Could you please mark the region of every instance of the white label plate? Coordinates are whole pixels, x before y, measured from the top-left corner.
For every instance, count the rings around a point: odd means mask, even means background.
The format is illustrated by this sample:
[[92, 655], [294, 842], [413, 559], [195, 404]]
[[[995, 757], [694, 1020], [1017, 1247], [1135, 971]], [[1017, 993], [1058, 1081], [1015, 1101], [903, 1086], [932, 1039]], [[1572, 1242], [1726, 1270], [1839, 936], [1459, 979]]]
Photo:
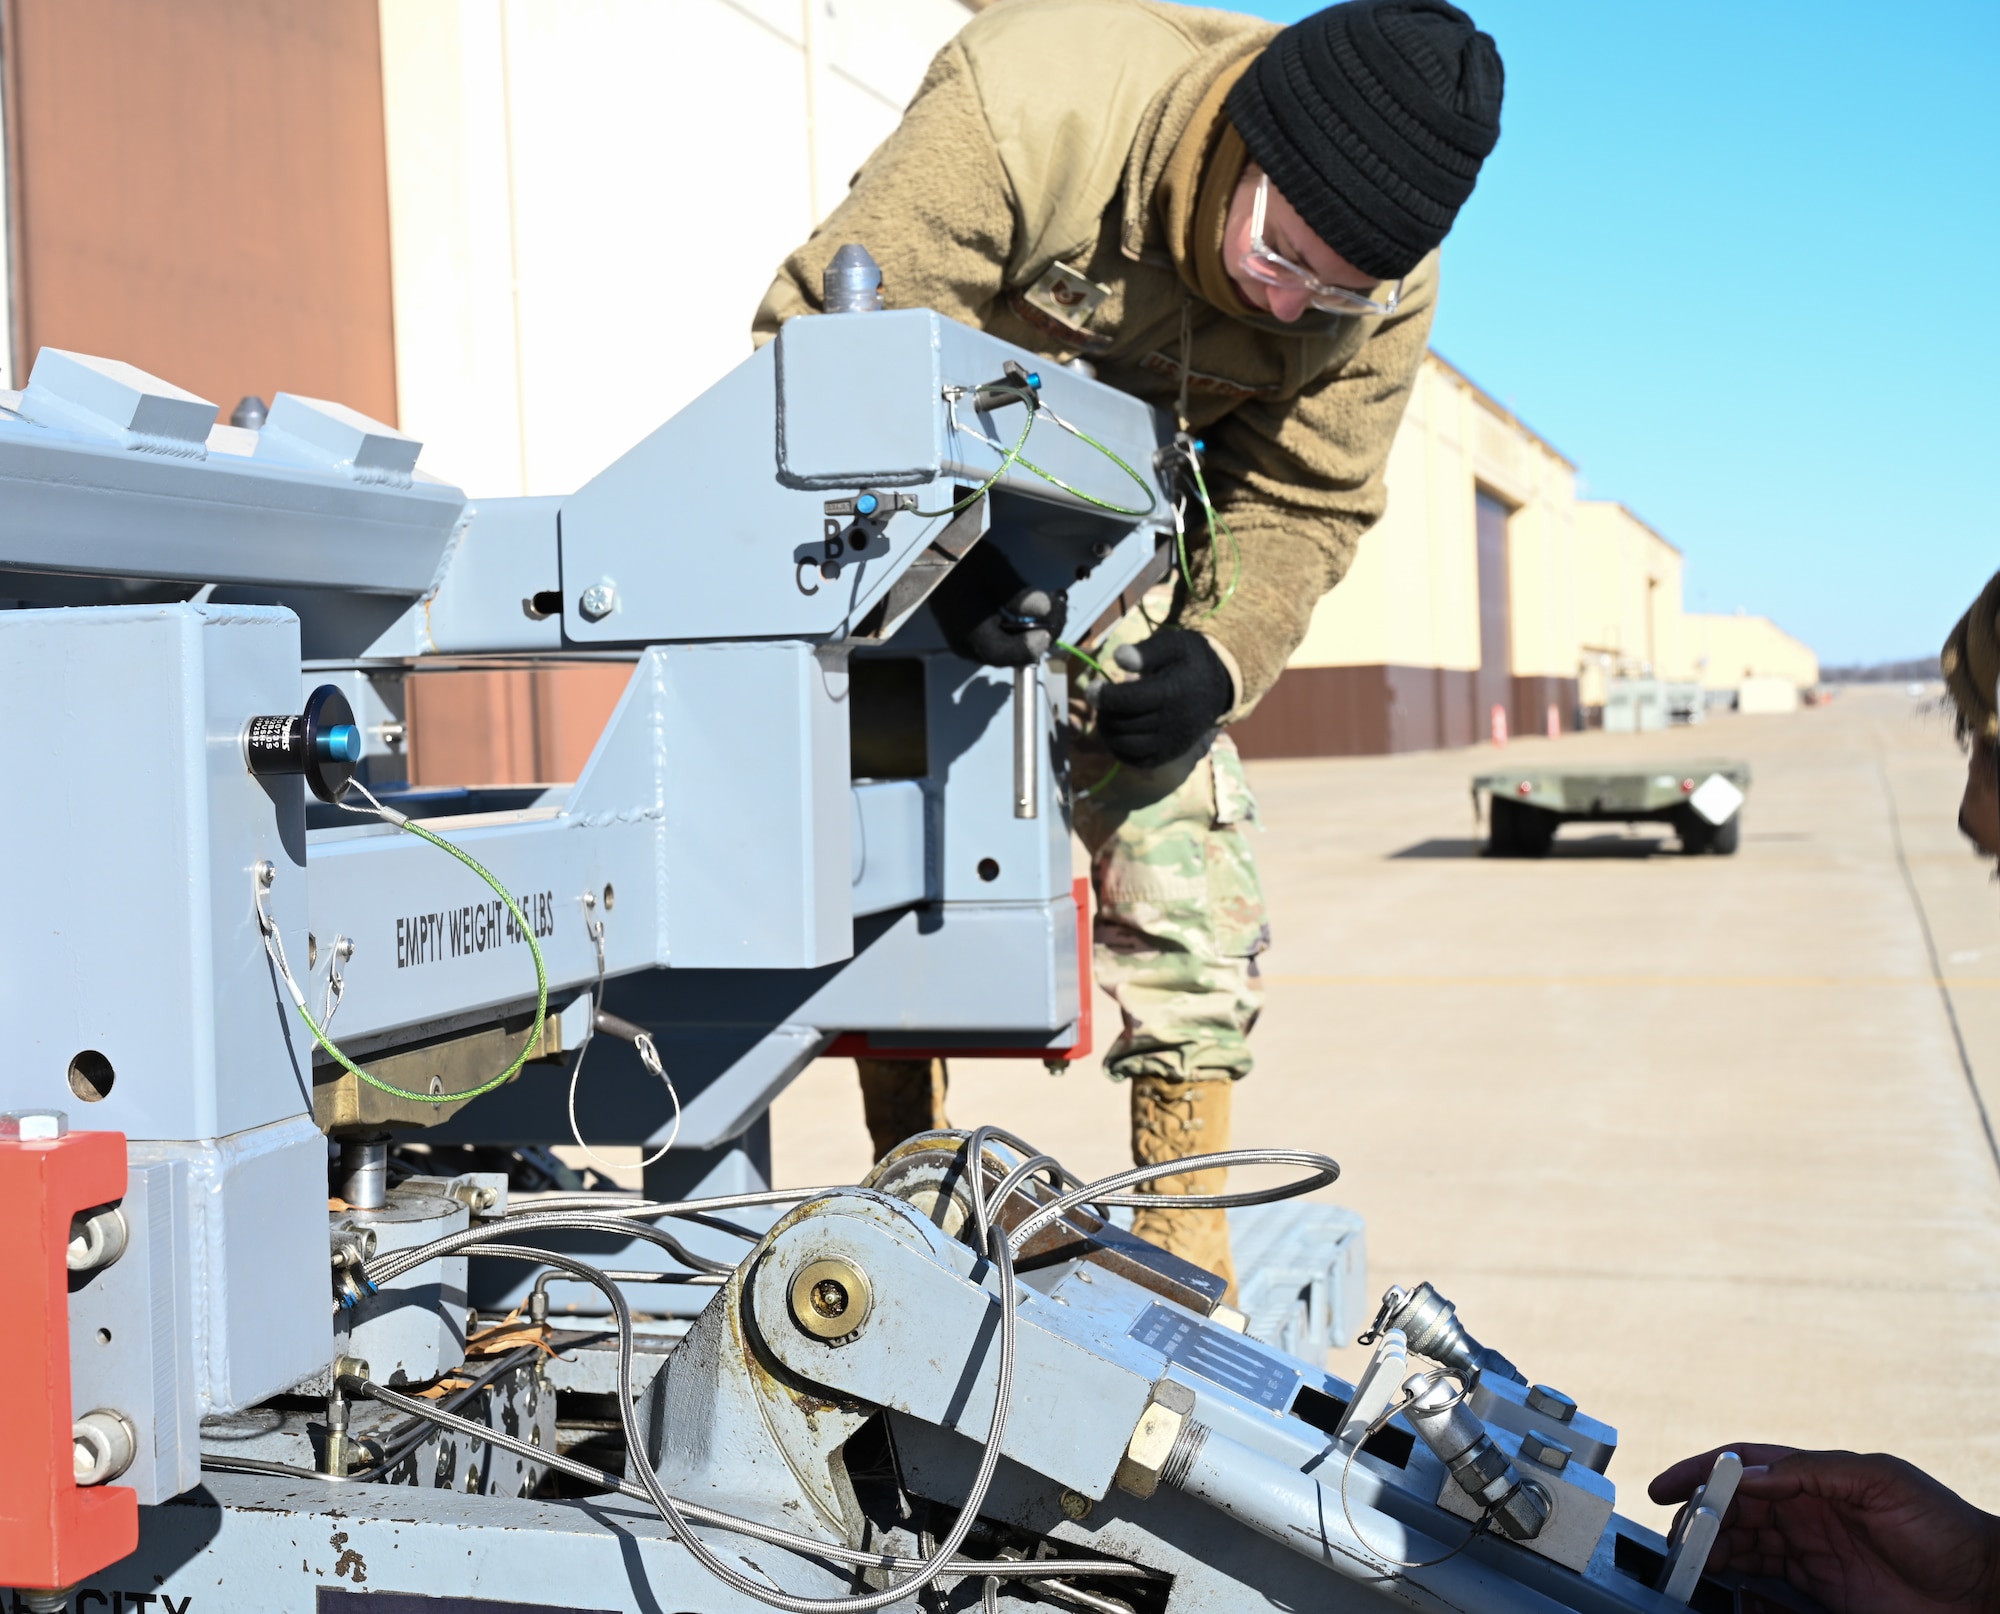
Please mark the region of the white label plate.
[[1689, 804], [1712, 824], [1720, 827], [1738, 812], [1746, 795], [1724, 776], [1718, 773], [1710, 775], [1689, 797]]

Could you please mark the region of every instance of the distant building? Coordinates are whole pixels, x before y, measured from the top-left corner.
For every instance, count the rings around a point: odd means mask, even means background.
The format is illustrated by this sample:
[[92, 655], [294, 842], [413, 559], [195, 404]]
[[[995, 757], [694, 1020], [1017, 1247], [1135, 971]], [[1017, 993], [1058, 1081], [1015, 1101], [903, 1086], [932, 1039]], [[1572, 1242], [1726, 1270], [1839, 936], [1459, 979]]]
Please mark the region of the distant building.
[[1680, 551], [1621, 504], [1584, 500], [1577, 505], [1583, 608], [1581, 620], [1581, 702], [1586, 710], [1603, 705], [1603, 682], [1614, 677], [1651, 677], [1673, 682], [1692, 682], [1715, 694], [1737, 691], [1747, 679], [1781, 679], [1800, 692], [1819, 681], [1818, 659], [1809, 648], [1763, 616], [1689, 613], [1683, 609], [1683, 566]]
[[1425, 362], [1388, 466], [1388, 513], [1364, 539], [1346, 580], [1324, 599], [1285, 674], [1253, 715], [1233, 731], [1246, 756], [1356, 755], [1489, 742], [1498, 719], [1508, 734], [1567, 732], [1599, 722], [1613, 680], [1643, 679], [1700, 688], [1707, 702], [1729, 704], [1745, 679], [1784, 679], [1796, 693], [1818, 681], [1813, 652], [1762, 617], [1688, 614], [1683, 607], [1683, 557], [1677, 548], [1621, 504], [1577, 497], [1577, 466], [1448, 362], [1432, 353]]
[[1564, 727], [1573, 727], [1577, 704], [1575, 466], [1434, 353], [1424, 363], [1388, 465], [1388, 514], [1363, 540], [1347, 578], [1323, 600], [1288, 670], [1252, 717], [1234, 732], [1248, 755], [1348, 754], [1466, 745], [1489, 737], [1496, 706], [1510, 731], [1543, 730], [1552, 705]]
[[[4, 385], [17, 387], [44, 344], [124, 359], [231, 409], [240, 397], [286, 391], [339, 400], [424, 439], [426, 468], [480, 497], [569, 492], [725, 373], [748, 351], [748, 322], [780, 259], [842, 195], [851, 174], [895, 124], [932, 56], [968, 18], [961, 0], [606, 0], [588, 5], [521, 5], [498, 0], [315, 0], [309, 5], [158, 4], [158, 0], [8, 0], [0, 9], [6, 172]], [[1435, 354], [1423, 369], [1388, 469], [1390, 507], [1274, 689], [1237, 735], [1250, 755], [1312, 755], [1467, 745], [1491, 736], [1590, 723], [1614, 678], [1654, 677], [1733, 692], [1747, 679], [1816, 680], [1813, 654], [1762, 618], [1685, 615], [1679, 551], [1622, 507], [1578, 499], [1574, 464]], [[623, 682], [622, 667], [431, 674], [410, 684], [416, 776], [450, 784], [573, 778]]]

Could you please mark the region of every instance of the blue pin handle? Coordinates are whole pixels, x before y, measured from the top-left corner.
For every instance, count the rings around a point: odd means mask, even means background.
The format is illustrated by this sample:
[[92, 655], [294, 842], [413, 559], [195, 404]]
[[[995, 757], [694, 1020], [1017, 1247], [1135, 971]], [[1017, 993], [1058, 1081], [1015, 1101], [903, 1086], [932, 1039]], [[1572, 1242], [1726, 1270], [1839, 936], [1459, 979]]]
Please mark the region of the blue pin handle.
[[315, 748], [320, 761], [354, 764], [361, 760], [363, 752], [362, 737], [358, 726], [351, 724], [337, 724], [320, 731], [315, 738]]

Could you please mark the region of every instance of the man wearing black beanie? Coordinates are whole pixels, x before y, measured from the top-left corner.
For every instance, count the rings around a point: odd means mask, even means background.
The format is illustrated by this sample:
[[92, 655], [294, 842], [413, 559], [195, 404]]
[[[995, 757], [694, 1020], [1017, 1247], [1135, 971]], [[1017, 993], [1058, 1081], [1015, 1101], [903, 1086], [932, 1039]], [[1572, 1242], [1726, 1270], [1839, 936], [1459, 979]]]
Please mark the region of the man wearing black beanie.
[[[1247, 1037], [1261, 1002], [1255, 960], [1269, 936], [1245, 827], [1255, 812], [1227, 727], [1267, 692], [1384, 506], [1383, 469], [1424, 353], [1437, 291], [1437, 251], [1498, 137], [1504, 72], [1494, 43], [1448, 0], [1346, 0], [1282, 30], [1248, 17], [1145, 0], [1000, 0], [939, 53], [899, 127], [861, 169], [848, 196], [783, 267], [755, 317], [755, 340], [768, 341], [786, 319], [819, 311], [823, 270], [841, 244], [859, 242], [879, 261], [889, 307], [930, 307], [1174, 410], [1200, 451], [1213, 517], [1190, 522], [1188, 557], [1167, 596], [1118, 623], [1099, 651], [1126, 675], [1093, 684], [1074, 748], [1077, 828], [1093, 858], [1098, 979], [1120, 1004], [1124, 1029], [1104, 1058], [1107, 1073], [1132, 1083], [1134, 1160], [1146, 1164], [1227, 1146], [1230, 1084], [1251, 1069]], [[1020, 583], [1000, 555], [955, 574], [935, 603], [954, 648], [969, 659], [1002, 665], [1031, 654], [1006, 608]], [[944, 1121], [942, 1067], [863, 1061], [863, 1093], [877, 1151]], [[1142, 1210], [1137, 1230], [1215, 1271], [1231, 1273], [1223, 1212]], [[1194, 1173], [1156, 1183], [1166, 1192], [1209, 1191]]]

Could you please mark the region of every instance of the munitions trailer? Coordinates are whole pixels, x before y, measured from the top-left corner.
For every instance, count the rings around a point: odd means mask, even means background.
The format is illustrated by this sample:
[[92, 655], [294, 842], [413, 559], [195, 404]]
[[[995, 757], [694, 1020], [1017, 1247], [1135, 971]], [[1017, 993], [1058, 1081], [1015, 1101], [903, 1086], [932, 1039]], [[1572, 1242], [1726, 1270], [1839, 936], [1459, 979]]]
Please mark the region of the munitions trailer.
[[1471, 781], [1475, 814], [1487, 797], [1488, 855], [1506, 857], [1542, 857], [1548, 855], [1560, 825], [1578, 822], [1662, 822], [1673, 826], [1684, 854], [1732, 855], [1738, 850], [1742, 807], [1751, 779], [1750, 766], [1743, 761], [1703, 759], [1665, 763], [1649, 767], [1591, 769], [1530, 768], [1485, 774]]

